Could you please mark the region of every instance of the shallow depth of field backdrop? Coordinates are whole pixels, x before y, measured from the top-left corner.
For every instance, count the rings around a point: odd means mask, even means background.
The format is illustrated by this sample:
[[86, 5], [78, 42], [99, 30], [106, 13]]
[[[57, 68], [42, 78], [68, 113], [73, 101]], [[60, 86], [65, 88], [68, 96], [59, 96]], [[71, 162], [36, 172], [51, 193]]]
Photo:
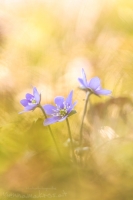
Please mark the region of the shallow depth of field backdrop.
[[[2, 200], [27, 198], [28, 199], [67, 199], [72, 200], [76, 199], [83, 200], [133, 200], [133, 0], [126, 0], [28, 0], [1, 0], [0, 3], [0, 195]], [[80, 124], [84, 105], [85, 93], [79, 89], [79, 84], [77, 78], [80, 77], [82, 67], [86, 71], [87, 79], [97, 76], [101, 79], [103, 88], [112, 90], [113, 97], [103, 97], [99, 98], [93, 95], [90, 98], [91, 103], [88, 107], [83, 132], [84, 142], [84, 146], [89, 146], [90, 151], [86, 153], [85, 158], [89, 157], [86, 161], [80, 173], [76, 171], [73, 165], [69, 163], [65, 164], [60, 162], [50, 135], [47, 128], [43, 126], [43, 115], [39, 109], [20, 115], [17, 114], [23, 110], [23, 106], [19, 103], [26, 93], [32, 93], [32, 86], [35, 86], [42, 95], [42, 104], [53, 103], [55, 96], [67, 96], [70, 90], [74, 90], [74, 96], [73, 100], [79, 101], [76, 107], [77, 113], [69, 118], [73, 137], [78, 143]], [[65, 145], [68, 138], [68, 132], [65, 121], [51, 125], [53, 131], [64, 158], [69, 160], [69, 148]], [[51, 197], [50, 194], [56, 194], [56, 197]]]

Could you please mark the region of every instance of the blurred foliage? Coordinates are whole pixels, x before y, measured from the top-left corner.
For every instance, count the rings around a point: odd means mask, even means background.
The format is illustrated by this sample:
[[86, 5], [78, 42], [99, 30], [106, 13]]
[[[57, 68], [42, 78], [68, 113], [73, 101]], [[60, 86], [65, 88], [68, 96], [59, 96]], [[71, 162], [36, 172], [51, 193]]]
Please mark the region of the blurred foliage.
[[[45, 0], [11, 1], [0, 1], [0, 85], [0, 161], [0, 193], [2, 200], [11, 198], [16, 200], [22, 199], [22, 195], [28, 195], [27, 199], [37, 199], [46, 199], [53, 198], [47, 194], [57, 194], [53, 199], [86, 200], [97, 200], [100, 198], [103, 200], [129, 200], [133, 199], [133, 134], [133, 86], [133, 14], [133, 0], [76, 0], [72, 1], [68, 0]], [[42, 95], [42, 105], [48, 103], [52, 103], [55, 96], [67, 96], [70, 90], [74, 89], [74, 100], [79, 101], [76, 106], [77, 114], [71, 116], [69, 120], [75, 144], [75, 152], [78, 162], [80, 150], [76, 148], [79, 141], [79, 129], [84, 105], [85, 93], [78, 88], [78, 83], [77, 79], [80, 75], [82, 67], [85, 69], [88, 79], [94, 76], [99, 76], [102, 81], [103, 87], [112, 90], [113, 94], [112, 98], [91, 96], [85, 121], [83, 132], [84, 151], [83, 154], [83, 167], [77, 167], [72, 163], [71, 158], [70, 145], [65, 145], [68, 138], [68, 130], [65, 122], [53, 124], [52, 129], [62, 154], [64, 161], [60, 161], [51, 137], [47, 128], [43, 126], [43, 115], [39, 109], [18, 116], [19, 111], [23, 109], [19, 102], [24, 97], [25, 93], [31, 92], [32, 86], [36, 86]], [[40, 191], [45, 197], [39, 197]]]

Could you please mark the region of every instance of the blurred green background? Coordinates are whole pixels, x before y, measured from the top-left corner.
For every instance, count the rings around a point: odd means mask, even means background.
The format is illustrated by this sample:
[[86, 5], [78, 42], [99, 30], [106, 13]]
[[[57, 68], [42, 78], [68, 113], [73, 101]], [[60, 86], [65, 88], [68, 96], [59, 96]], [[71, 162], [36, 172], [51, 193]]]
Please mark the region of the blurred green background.
[[[133, 92], [133, 0], [26, 0], [1, 0], [0, 5], [0, 113], [0, 195], [2, 200], [27, 198], [28, 199], [59, 199], [100, 200], [133, 200], [133, 194]], [[52, 129], [65, 160], [69, 160], [66, 163], [60, 162], [53, 142], [47, 128], [43, 126], [43, 115], [39, 109], [21, 115], [17, 115], [23, 108], [19, 102], [24, 98], [25, 93], [32, 93], [32, 86], [35, 86], [42, 95], [42, 105], [49, 103], [53, 103], [55, 96], [62, 96], [67, 97], [70, 90], [74, 90], [74, 100], [79, 101], [76, 106], [77, 114], [73, 116], [69, 119], [73, 136], [77, 143], [79, 139], [79, 129], [84, 105], [85, 93], [79, 89], [79, 85], [77, 78], [81, 76], [81, 69], [84, 68], [88, 79], [94, 76], [100, 77], [103, 88], [110, 89], [113, 93], [113, 98], [105, 97], [99, 98], [95, 96], [91, 96], [85, 121], [83, 132], [84, 146], [89, 146], [89, 151], [84, 154], [84, 164], [82, 169], [75, 167], [70, 161], [70, 148], [63, 145], [68, 138], [68, 130], [65, 122], [59, 123], [52, 125]], [[55, 197], [49, 196], [56, 193]], [[78, 161], [80, 156], [76, 154]], [[43, 196], [39, 197], [41, 191]]]

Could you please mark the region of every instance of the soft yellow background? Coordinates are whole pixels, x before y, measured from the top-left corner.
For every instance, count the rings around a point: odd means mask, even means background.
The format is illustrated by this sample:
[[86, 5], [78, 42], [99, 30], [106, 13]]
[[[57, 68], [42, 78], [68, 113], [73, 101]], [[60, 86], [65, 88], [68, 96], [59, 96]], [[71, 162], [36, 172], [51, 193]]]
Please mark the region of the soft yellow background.
[[[0, 192], [2, 200], [12, 198], [6, 194], [38, 194], [38, 187], [43, 187], [43, 194], [47, 193], [46, 188], [55, 187], [56, 193], [61, 194], [63, 190], [67, 192], [67, 196], [57, 197], [53, 199], [106, 200], [133, 200], [133, 135], [132, 131], [133, 125], [133, 106], [132, 102], [133, 98], [133, 0], [43, 0], [9, 0], [1, 1], [0, 2]], [[78, 171], [79, 176], [71, 164], [66, 165], [59, 162], [52, 140], [46, 127], [43, 127], [43, 115], [39, 109], [21, 115], [17, 115], [23, 108], [19, 102], [23, 99], [26, 93], [32, 93], [32, 86], [36, 86], [38, 90], [42, 95], [42, 104], [53, 103], [55, 96], [62, 96], [66, 97], [71, 90], [74, 90], [74, 101], [79, 101], [76, 107], [77, 113], [69, 119], [74, 139], [78, 142], [80, 123], [84, 105], [85, 93], [80, 90], [77, 78], [81, 76], [81, 68], [85, 69], [88, 80], [95, 76], [100, 77], [103, 88], [112, 90], [113, 98], [107, 97], [99, 98], [95, 96], [90, 97], [91, 106], [86, 116], [84, 130], [84, 145], [89, 146], [93, 149], [98, 148], [91, 157], [91, 159], [87, 160], [82, 171]], [[51, 126], [59, 145], [62, 153], [66, 159], [69, 159], [68, 150], [62, 145], [68, 137], [66, 122], [55, 124]], [[117, 138], [112, 140], [113, 136]], [[19, 199], [17, 196], [13, 199]]]

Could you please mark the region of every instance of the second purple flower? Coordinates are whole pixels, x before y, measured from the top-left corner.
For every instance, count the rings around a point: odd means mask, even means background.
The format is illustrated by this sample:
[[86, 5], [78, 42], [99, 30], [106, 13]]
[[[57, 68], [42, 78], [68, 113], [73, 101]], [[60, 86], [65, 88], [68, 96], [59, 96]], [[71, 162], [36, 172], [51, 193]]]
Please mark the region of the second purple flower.
[[44, 121], [44, 125], [46, 126], [54, 123], [63, 121], [64, 120], [68, 117], [70, 117], [68, 116], [77, 112], [73, 110], [73, 109], [76, 104], [76, 102], [72, 103], [73, 91], [71, 91], [67, 98], [66, 97], [66, 101], [63, 96], [62, 98], [61, 96], [56, 97], [54, 101], [56, 105], [55, 106], [51, 105], [44, 105], [43, 108], [46, 114], [50, 116], [50, 118], [48, 118]]

